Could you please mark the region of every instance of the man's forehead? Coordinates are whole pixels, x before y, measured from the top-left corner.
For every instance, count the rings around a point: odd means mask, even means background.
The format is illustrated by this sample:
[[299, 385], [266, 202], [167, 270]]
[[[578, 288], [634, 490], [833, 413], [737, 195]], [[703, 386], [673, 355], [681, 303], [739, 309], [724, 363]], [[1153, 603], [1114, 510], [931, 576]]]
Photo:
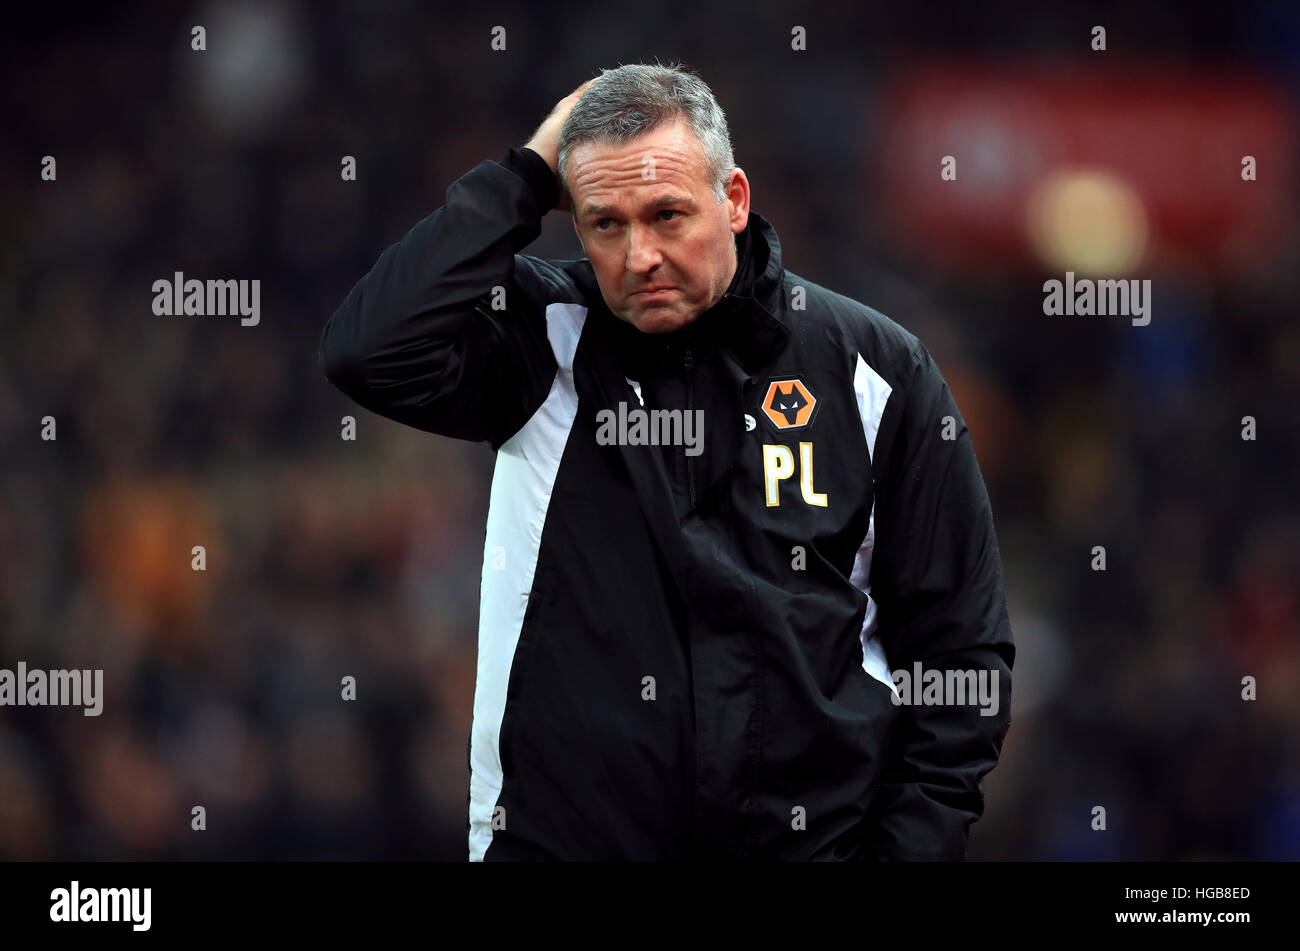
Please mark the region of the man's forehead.
[[692, 211], [698, 208], [698, 203], [687, 190], [679, 187], [665, 187], [668, 183], [659, 183], [659, 188], [654, 192], [637, 190], [629, 200], [624, 189], [595, 189], [582, 203], [579, 213], [581, 217], [614, 215], [626, 210], [652, 212], [663, 208], [674, 207]]
[[575, 147], [568, 159], [570, 190], [590, 193], [600, 190], [621, 191], [629, 186], [633, 187], [677, 184], [680, 189], [689, 190], [698, 185], [705, 165], [702, 149], [693, 135], [679, 127], [660, 127], [652, 132], [623, 143], [592, 141], [584, 142]]

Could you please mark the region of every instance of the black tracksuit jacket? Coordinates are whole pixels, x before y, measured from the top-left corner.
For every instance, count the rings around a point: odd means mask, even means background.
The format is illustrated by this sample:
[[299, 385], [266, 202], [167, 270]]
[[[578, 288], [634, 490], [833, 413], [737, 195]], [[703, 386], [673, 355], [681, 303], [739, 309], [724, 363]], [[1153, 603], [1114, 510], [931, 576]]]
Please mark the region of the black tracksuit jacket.
[[[970, 824], [983, 812], [983, 778], [996, 764], [1009, 723], [1013, 645], [989, 500], [964, 422], [932, 357], [912, 334], [878, 312], [787, 271], [773, 226], [755, 212], [737, 238], [738, 268], [725, 297], [686, 328], [668, 335], [644, 335], [608, 311], [588, 260], [549, 260], [523, 254], [559, 193], [546, 162], [529, 149], [510, 149], [497, 161], [482, 161], [450, 186], [444, 204], [383, 253], [326, 324], [319, 345], [325, 377], [365, 408], [430, 433], [489, 442], [497, 452], [483, 557], [478, 665], [469, 753], [468, 839], [470, 860], [665, 860], [688, 859], [887, 860], [964, 858]], [[897, 703], [890, 671], [928, 669], [996, 672], [1000, 703], [993, 717], [976, 705]], [[615, 440], [604, 409], [631, 422], [638, 410], [700, 411], [703, 447], [647, 445], [630, 425]]]

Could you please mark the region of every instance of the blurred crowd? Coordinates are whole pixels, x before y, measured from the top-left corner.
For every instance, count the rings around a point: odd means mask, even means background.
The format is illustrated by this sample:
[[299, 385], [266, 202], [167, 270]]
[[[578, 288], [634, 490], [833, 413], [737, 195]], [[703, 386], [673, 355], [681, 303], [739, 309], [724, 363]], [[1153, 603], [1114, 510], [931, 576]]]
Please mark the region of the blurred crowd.
[[[0, 707], [0, 859], [464, 859], [479, 576], [492, 456], [489, 447], [430, 436], [365, 413], [328, 385], [316, 364], [320, 329], [354, 282], [474, 164], [523, 143], [552, 105], [602, 67], [661, 58], [696, 68], [726, 110], [756, 210], [775, 224], [789, 269], [877, 308], [917, 334], [934, 354], [966, 417], [994, 505], [1018, 650], [1011, 731], [970, 842], [972, 859], [1300, 859], [1300, 458], [1300, 241], [1293, 225], [1267, 274], [1242, 279], [1175, 270], [1161, 283], [1161, 311], [1141, 330], [1119, 321], [1066, 328], [1041, 316], [1041, 275], [1011, 268], [971, 278], [897, 244], [898, 223], [873, 218], [870, 165], [891, 132], [870, 105], [891, 64], [914, 50], [969, 59], [1056, 55], [1066, 25], [1089, 19], [1082, 4], [1028, 10], [997, 3], [977, 17], [927, 3], [879, 8], [830, 3], [808, 23], [812, 51], [793, 58], [787, 12], [701, 4], [642, 7], [635, 29], [608, 12], [496, 3], [487, 18], [452, 5], [239, 3], [30, 11], [4, 41], [6, 134], [0, 142], [0, 572], [0, 667], [104, 669], [104, 713], [86, 718], [78, 708]], [[1300, 14], [1200, 7], [1174, 32], [1141, 8], [1130, 16], [1131, 41], [1172, 62], [1245, 61], [1299, 93]], [[261, 321], [153, 316], [151, 284], [173, 275], [261, 280]], [[552, 213], [528, 254], [581, 257], [568, 217]], [[493, 24], [505, 24], [507, 50], [491, 50]], [[342, 157], [356, 157], [357, 181], [341, 180]], [[356, 441], [341, 439], [343, 416], [357, 416]], [[207, 570], [192, 570], [193, 546], [204, 546]], [[1106, 547], [1106, 571], [1092, 570], [1095, 545]], [[58, 163], [54, 181], [40, 178], [45, 155]], [[206, 50], [192, 49], [194, 25], [205, 26]], [[1241, 438], [1244, 415], [1256, 418], [1256, 439]], [[356, 700], [341, 700], [344, 677], [355, 677]]]

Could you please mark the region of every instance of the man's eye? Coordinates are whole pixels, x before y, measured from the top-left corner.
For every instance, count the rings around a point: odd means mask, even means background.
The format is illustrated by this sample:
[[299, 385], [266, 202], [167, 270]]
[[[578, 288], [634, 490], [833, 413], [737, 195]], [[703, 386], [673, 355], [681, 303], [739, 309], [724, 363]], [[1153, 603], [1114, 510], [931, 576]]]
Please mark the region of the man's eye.
[[611, 220], [608, 218], [601, 218], [596, 220], [595, 224], [596, 230], [606, 230], [601, 228], [601, 224]]
[[[676, 210], [664, 209], [660, 210], [659, 214], [664, 215], [664, 214], [671, 215], [680, 214]], [[661, 219], [666, 221], [669, 220], [674, 220], [672, 219]]]

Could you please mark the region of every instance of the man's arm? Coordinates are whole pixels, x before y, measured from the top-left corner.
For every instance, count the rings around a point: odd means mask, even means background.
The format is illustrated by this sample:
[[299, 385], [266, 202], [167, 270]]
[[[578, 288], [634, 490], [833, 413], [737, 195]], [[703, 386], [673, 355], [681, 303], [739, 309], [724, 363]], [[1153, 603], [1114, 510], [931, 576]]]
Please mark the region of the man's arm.
[[[511, 149], [498, 162], [482, 161], [448, 188], [445, 203], [384, 252], [369, 272], [356, 284], [322, 330], [318, 360], [325, 376], [360, 405], [389, 418], [427, 431], [463, 439], [501, 441], [521, 426], [544, 397], [556, 370], [539, 309], [525, 296], [516, 279], [517, 253], [538, 237], [541, 218], [554, 204], [558, 186], [540, 159], [523, 150]], [[492, 309], [493, 288], [504, 288], [505, 310]]]
[[498, 162], [482, 161], [448, 188], [445, 203], [384, 252], [367, 275], [357, 283], [323, 329], [318, 360], [325, 376], [360, 405], [394, 420], [428, 431], [457, 438], [489, 441], [496, 448], [524, 424], [548, 393], [557, 367], [546, 335], [544, 293], [524, 289], [553, 287], [554, 278], [535, 273], [538, 262], [519, 253], [540, 234], [542, 216], [557, 205], [563, 209], [554, 157], [560, 128], [589, 82], [558, 103], [525, 147], [507, 150]]
[[[912, 352], [915, 368], [897, 406], [883, 418], [876, 473], [876, 543], [870, 591], [877, 604], [880, 636], [891, 669], [912, 671], [919, 660], [923, 670], [974, 670], [991, 684], [996, 674], [996, 714], [987, 716], [971, 696], [965, 705], [905, 705], [890, 744], [890, 754], [870, 812], [874, 839], [868, 855], [880, 860], [959, 860], [965, 857], [970, 824], [984, 813], [983, 778], [996, 764], [1010, 723], [1011, 670], [1014, 648], [990, 503], [965, 423], [944, 380], [929, 353], [918, 342]], [[945, 416], [954, 419], [955, 439], [944, 439]], [[923, 685], [913, 683], [914, 701]]]

